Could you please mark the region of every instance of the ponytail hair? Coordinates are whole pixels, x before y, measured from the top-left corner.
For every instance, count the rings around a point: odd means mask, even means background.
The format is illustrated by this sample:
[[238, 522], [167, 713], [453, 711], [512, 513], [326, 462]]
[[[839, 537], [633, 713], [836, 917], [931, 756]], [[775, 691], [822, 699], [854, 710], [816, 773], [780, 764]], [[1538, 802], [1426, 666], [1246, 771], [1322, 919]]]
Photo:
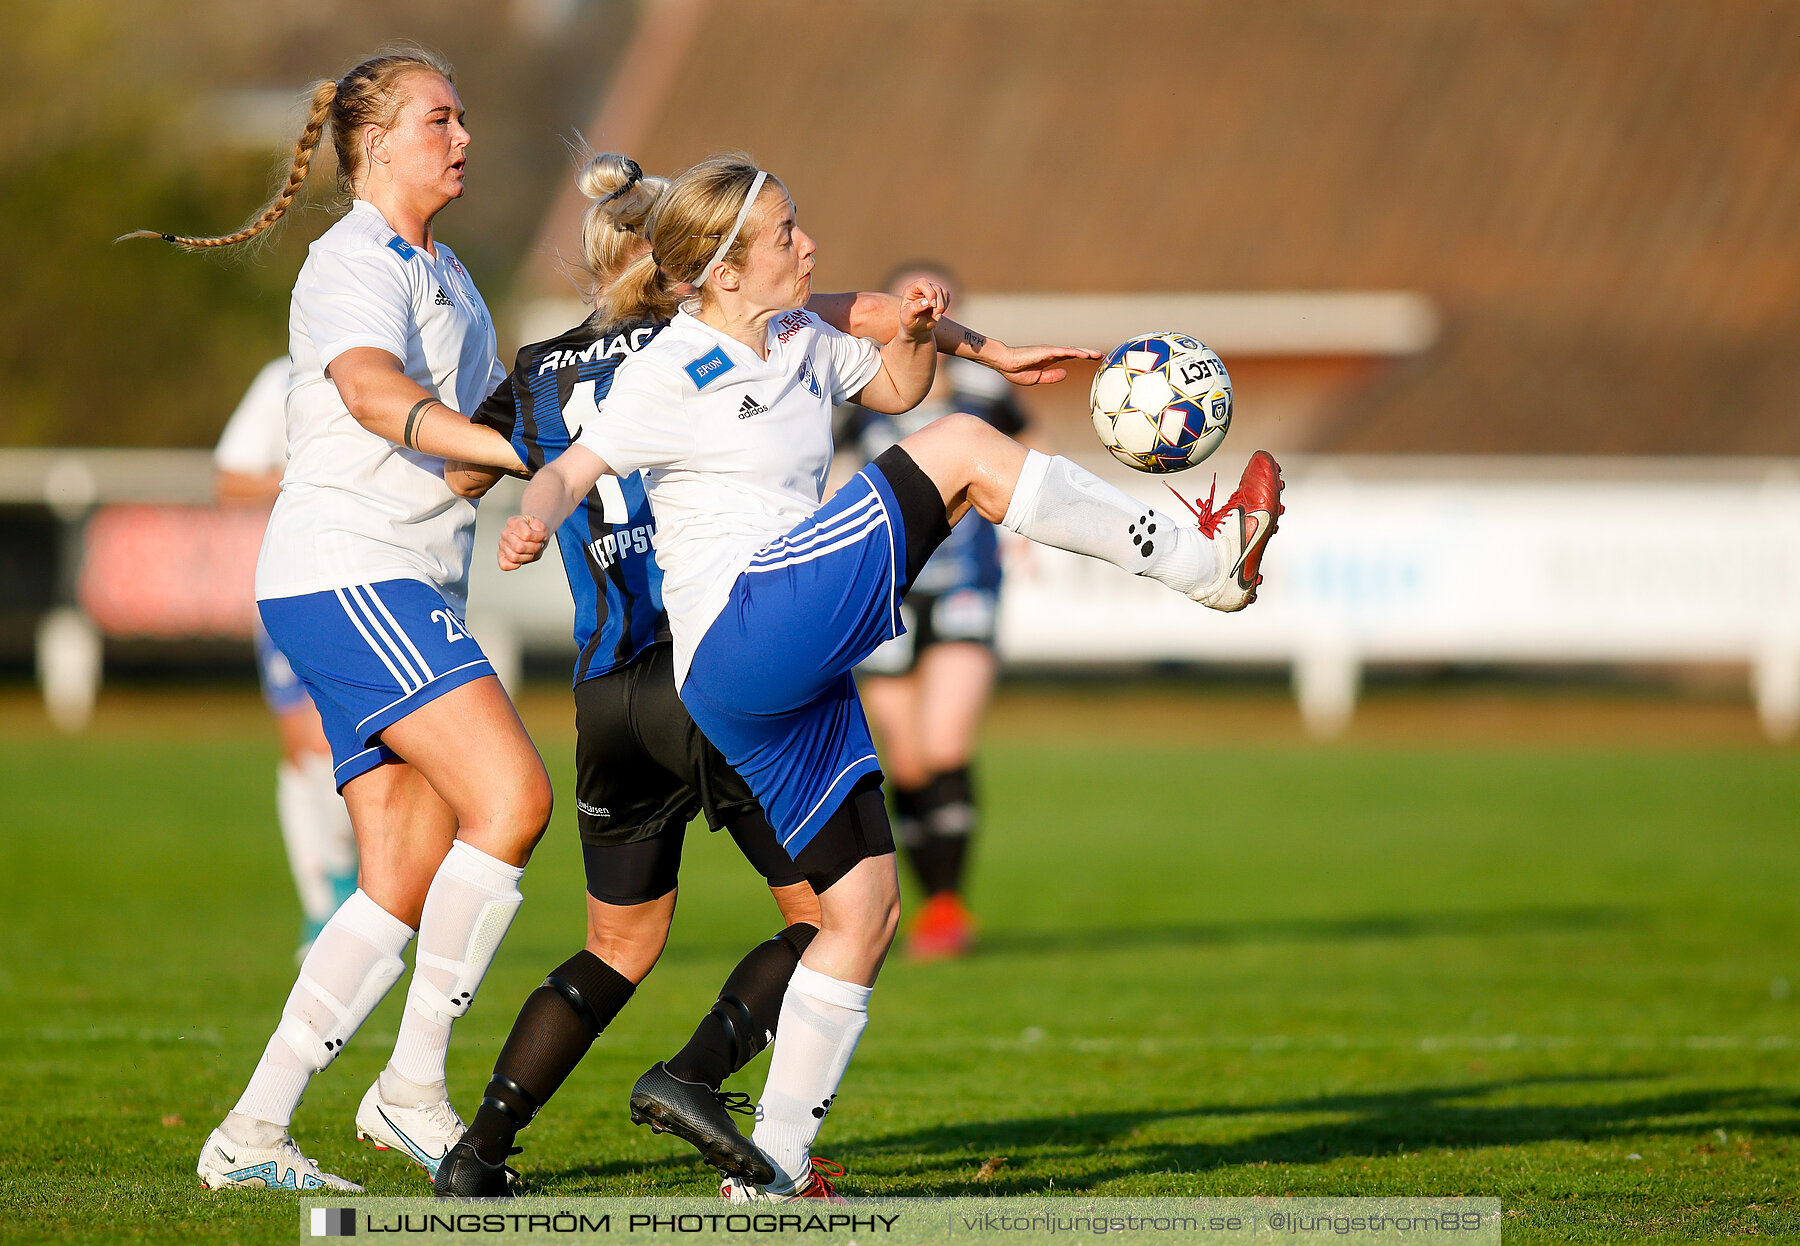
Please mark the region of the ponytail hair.
[[293, 203], [310, 170], [314, 154], [328, 123], [338, 163], [336, 181], [347, 198], [352, 196], [365, 168], [360, 133], [365, 125], [392, 126], [407, 98], [398, 87], [406, 76], [425, 71], [453, 81], [453, 71], [446, 60], [425, 48], [407, 47], [383, 53], [361, 63], [336, 81], [321, 81], [312, 88], [307, 120], [294, 148], [285, 185], [244, 227], [233, 233], [215, 237], [191, 237], [140, 229], [120, 236], [115, 242], [135, 238], [157, 238], [190, 251], [229, 246], [253, 239], [278, 222]]
[[623, 270], [649, 246], [643, 232], [653, 209], [670, 184], [667, 179], [644, 175], [636, 160], [614, 152], [593, 155], [577, 173], [576, 184], [581, 193], [592, 201], [582, 218], [582, 291], [589, 302], [596, 302], [618, 279]]
[[[660, 195], [643, 230], [652, 250], [624, 267], [600, 303], [608, 322], [671, 318], [687, 293], [681, 286], [698, 286], [716, 251], [732, 227], [760, 170], [746, 155], [715, 155], [685, 171]], [[735, 265], [743, 264], [751, 239], [741, 232], [721, 259]], [[766, 185], [786, 192], [781, 183], [771, 175]]]

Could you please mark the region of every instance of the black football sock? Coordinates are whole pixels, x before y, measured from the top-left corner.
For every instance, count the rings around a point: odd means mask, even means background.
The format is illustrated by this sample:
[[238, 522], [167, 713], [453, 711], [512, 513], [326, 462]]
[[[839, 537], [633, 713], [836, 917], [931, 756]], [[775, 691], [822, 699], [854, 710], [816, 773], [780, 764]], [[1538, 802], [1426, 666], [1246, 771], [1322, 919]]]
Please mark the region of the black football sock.
[[943, 837], [925, 831], [921, 833], [919, 840], [906, 848], [906, 855], [923, 890], [927, 896], [936, 894], [948, 887], [949, 872], [946, 868], [946, 851], [949, 846]]
[[930, 880], [923, 879], [928, 895], [945, 891], [960, 892], [969, 848], [979, 821], [970, 767], [964, 766], [936, 775], [925, 790], [920, 812], [932, 873]]
[[515, 1138], [566, 1079], [595, 1040], [631, 997], [635, 985], [585, 948], [556, 969], [526, 1000], [499, 1056], [484, 1098], [464, 1138], [487, 1164], [502, 1164]]
[[922, 831], [921, 816], [921, 802], [926, 790], [925, 786], [908, 787], [892, 784], [887, 787], [892, 799], [892, 827], [896, 840], [902, 844], [909, 844], [917, 840]]
[[933, 885], [942, 873], [937, 861], [941, 853], [928, 827], [926, 819], [933, 780], [927, 779], [925, 783], [917, 787], [890, 786], [893, 803], [893, 833], [902, 854], [928, 895], [935, 889]]
[[666, 1063], [670, 1073], [682, 1080], [704, 1084], [714, 1090], [767, 1046], [777, 1028], [782, 1004], [791, 975], [819, 928], [808, 923], [796, 923], [756, 947], [733, 969], [711, 1011], [704, 1018], [685, 1047]]

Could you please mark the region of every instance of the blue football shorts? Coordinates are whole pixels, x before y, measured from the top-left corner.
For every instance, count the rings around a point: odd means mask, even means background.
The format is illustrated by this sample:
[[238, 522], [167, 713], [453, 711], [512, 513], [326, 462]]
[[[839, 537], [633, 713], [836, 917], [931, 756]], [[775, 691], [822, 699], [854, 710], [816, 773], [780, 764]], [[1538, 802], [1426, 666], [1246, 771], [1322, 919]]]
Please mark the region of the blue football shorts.
[[313, 699], [331, 747], [337, 787], [381, 764], [401, 759], [378, 739], [386, 727], [459, 686], [495, 672], [459, 617], [435, 587], [420, 580], [398, 579], [258, 602], [264, 628]]
[[881, 770], [851, 672], [872, 650], [902, 632], [901, 601], [914, 574], [950, 530], [937, 488], [898, 446], [859, 471], [814, 514], [758, 551], [734, 583], [727, 603], [697, 646], [680, 694], [692, 717], [757, 795], [785, 850], [796, 857], [850, 794], [858, 779]]

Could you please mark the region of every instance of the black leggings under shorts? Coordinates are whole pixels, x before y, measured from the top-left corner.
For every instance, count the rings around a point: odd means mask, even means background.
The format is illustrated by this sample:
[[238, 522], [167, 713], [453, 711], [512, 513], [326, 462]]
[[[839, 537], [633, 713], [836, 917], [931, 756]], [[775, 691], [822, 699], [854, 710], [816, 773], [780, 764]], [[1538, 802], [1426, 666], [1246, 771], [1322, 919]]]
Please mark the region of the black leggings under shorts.
[[589, 894], [606, 904], [635, 905], [658, 899], [676, 888], [686, 828], [696, 813], [704, 813], [710, 830], [728, 829], [744, 855], [772, 888], [803, 882], [805, 872], [785, 853], [748, 787], [692, 721], [675, 690], [671, 644], [660, 641], [626, 666], [576, 685], [577, 818]]

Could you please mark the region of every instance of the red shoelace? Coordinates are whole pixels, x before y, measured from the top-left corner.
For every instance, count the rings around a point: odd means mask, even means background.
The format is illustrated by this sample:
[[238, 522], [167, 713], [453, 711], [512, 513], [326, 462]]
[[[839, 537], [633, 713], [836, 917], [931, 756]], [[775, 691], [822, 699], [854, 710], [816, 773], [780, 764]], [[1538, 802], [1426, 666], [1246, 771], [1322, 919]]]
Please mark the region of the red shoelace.
[[831, 1196], [836, 1194], [831, 1178], [841, 1179], [845, 1174], [845, 1169], [837, 1163], [817, 1157], [811, 1157], [813, 1180], [808, 1190], [808, 1196]]
[[1215, 537], [1223, 524], [1225, 515], [1235, 509], [1243, 509], [1242, 490], [1234, 491], [1223, 506], [1215, 509], [1214, 502], [1216, 495], [1217, 478], [1215, 474], [1207, 497], [1192, 504], [1171, 485], [1165, 485], [1198, 520], [1199, 530], [1209, 538]]

